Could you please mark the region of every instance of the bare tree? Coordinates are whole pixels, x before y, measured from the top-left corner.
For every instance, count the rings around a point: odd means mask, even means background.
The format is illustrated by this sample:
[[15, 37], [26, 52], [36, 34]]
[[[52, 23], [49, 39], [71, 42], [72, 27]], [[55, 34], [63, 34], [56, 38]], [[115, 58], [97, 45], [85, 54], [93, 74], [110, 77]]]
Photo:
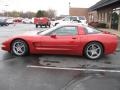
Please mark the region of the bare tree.
[[56, 11], [52, 9], [48, 9], [46, 12], [46, 16], [50, 18], [51, 18], [51, 19], [56, 17]]

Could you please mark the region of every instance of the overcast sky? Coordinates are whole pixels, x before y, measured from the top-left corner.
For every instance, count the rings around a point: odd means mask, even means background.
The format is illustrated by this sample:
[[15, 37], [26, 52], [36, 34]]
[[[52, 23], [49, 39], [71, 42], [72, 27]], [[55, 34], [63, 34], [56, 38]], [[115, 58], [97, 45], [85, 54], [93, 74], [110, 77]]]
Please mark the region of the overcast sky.
[[[64, 14], [64, 15], [68, 14], [69, 10], [69, 2], [71, 3], [71, 7], [74, 7], [87, 8], [93, 5], [100, 0], [0, 0], [0, 12], [3, 12], [4, 10], [7, 11], [5, 10], [9, 11], [13, 11], [14, 10], [26, 12], [27, 11], [32, 11], [36, 12], [38, 10], [45, 10], [50, 9], [48, 8], [55, 9], [56, 11], [58, 16], [59, 15]], [[9, 6], [6, 6], [7, 5]]]

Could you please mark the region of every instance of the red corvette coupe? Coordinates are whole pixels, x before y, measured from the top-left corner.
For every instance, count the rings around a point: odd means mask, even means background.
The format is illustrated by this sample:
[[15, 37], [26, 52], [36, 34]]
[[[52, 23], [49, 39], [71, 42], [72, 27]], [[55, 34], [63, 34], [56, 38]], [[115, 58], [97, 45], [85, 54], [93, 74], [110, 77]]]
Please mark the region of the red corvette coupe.
[[33, 54], [58, 54], [77, 55], [85, 55], [87, 58], [92, 59], [97, 59], [106, 54], [109, 54], [114, 53], [117, 47], [118, 41], [117, 36], [115, 35], [110, 34], [102, 32], [93, 28], [92, 27], [75, 24], [67, 24], [63, 25], [59, 25], [48, 30], [40, 32], [39, 31], [29, 32], [19, 36], [13, 37], [10, 39], [4, 42], [3, 43], [2, 49], [10, 52], [18, 56], [22, 56], [28, 54], [28, 53]]

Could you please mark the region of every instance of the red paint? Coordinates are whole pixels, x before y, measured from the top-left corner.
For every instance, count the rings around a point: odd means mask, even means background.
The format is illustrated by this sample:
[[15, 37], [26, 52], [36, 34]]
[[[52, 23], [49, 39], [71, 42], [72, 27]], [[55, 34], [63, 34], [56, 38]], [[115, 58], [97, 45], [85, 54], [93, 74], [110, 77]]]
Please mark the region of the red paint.
[[34, 18], [34, 24], [45, 25], [49, 24], [50, 22], [48, 18], [46, 17], [42, 17], [38, 18]]
[[45, 54], [43, 53], [48, 54], [60, 54], [77, 55], [83, 55], [83, 51], [85, 46], [86, 45], [90, 42], [95, 41], [99, 42], [103, 45], [104, 49], [104, 54], [109, 54], [114, 53], [117, 47], [118, 41], [117, 36], [114, 35], [101, 33], [97, 34], [85, 34], [83, 27], [79, 26], [78, 27], [78, 35], [72, 36], [54, 36], [56, 37], [48, 36], [42, 36], [35, 34], [37, 35], [24, 35], [15, 37], [4, 42], [3, 45], [2, 49], [8, 51], [10, 51], [10, 45], [12, 41], [13, 40], [17, 38], [25, 40], [29, 46], [30, 52], [32, 54], [41, 54], [39, 53]]

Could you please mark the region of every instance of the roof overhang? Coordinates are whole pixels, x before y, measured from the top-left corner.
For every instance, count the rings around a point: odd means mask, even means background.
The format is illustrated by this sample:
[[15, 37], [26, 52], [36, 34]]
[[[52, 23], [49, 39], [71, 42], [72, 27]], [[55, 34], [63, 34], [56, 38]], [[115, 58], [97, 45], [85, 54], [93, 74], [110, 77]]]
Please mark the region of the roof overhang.
[[91, 11], [93, 11], [101, 8], [107, 6], [118, 2], [120, 5], [120, 0], [102, 0], [98, 2], [97, 3], [88, 9]]

